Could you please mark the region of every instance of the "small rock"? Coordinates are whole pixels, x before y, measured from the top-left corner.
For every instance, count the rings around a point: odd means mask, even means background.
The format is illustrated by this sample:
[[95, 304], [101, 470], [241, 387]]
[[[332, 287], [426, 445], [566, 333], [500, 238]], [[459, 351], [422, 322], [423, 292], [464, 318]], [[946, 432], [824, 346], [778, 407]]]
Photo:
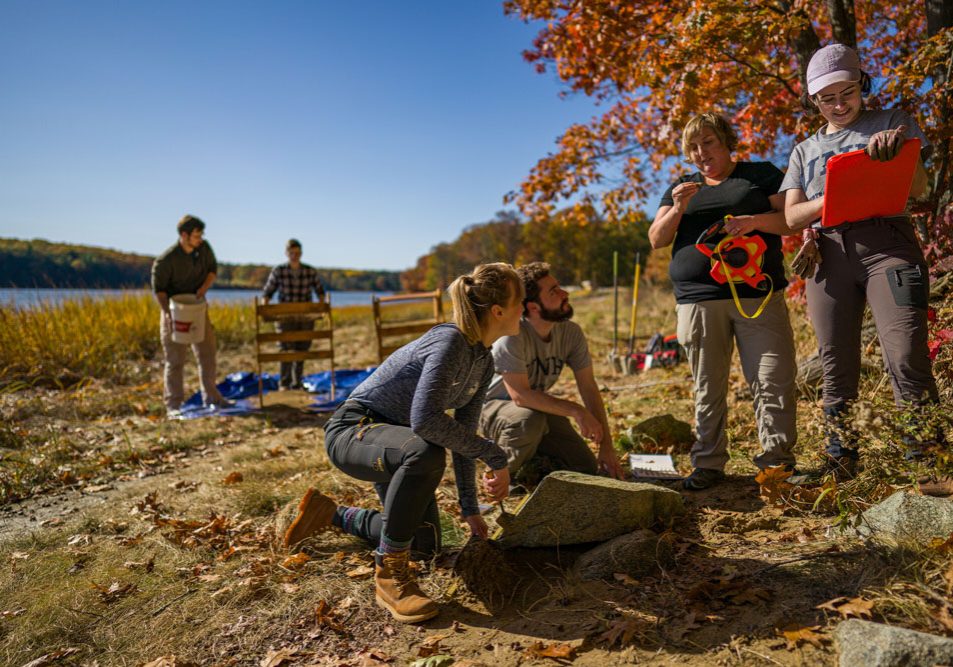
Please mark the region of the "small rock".
[[840, 667], [892, 667], [900, 664], [906, 667], [932, 667], [939, 664], [953, 664], [953, 640], [929, 634], [862, 620], [851, 619], [840, 623], [837, 627], [835, 633], [840, 655], [839, 663]]
[[691, 425], [686, 422], [676, 419], [672, 414], [665, 414], [647, 419], [629, 428], [620, 443], [628, 451], [656, 452], [685, 451], [693, 444], [695, 440]]
[[892, 543], [910, 542], [925, 543], [934, 538], [948, 538], [953, 531], [953, 503], [949, 499], [917, 495], [899, 491], [863, 513], [857, 532], [862, 536]]
[[574, 563], [574, 571], [582, 580], [610, 579], [616, 574], [625, 574], [635, 578], [642, 577], [656, 573], [660, 566], [667, 567], [673, 563], [670, 543], [660, 539], [652, 530], [638, 530], [612, 539], [582, 554]]
[[567, 471], [558, 471], [546, 476], [523, 506], [506, 523], [501, 536], [495, 538], [504, 547], [544, 547], [605, 541], [640, 528], [647, 528], [659, 520], [664, 522], [684, 511], [683, 500], [680, 494], [670, 489], [650, 484], [628, 482]]

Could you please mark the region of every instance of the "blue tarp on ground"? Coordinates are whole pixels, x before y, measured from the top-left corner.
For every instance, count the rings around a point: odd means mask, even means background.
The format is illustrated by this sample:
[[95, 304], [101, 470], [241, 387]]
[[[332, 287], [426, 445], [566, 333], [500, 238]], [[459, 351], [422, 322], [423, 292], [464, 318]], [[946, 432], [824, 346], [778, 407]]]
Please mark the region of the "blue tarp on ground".
[[[183, 405], [181, 418], [190, 419], [202, 417], [246, 414], [257, 410], [257, 403], [251, 399], [258, 396], [258, 375], [252, 372], [241, 371], [230, 374], [217, 386], [224, 398], [235, 402], [234, 406], [222, 408], [204, 406], [199, 391], [190, 397]], [[330, 399], [331, 375], [329, 371], [307, 375], [302, 378], [302, 383], [306, 391], [315, 395], [316, 401], [308, 407], [313, 412], [331, 412], [346, 399], [353, 390], [377, 368], [371, 367], [366, 369], [341, 369], [335, 371], [335, 401]], [[279, 374], [266, 373], [262, 375], [264, 393], [277, 390], [279, 386]]]
[[319, 412], [333, 412], [350, 394], [357, 386], [373, 373], [376, 367], [370, 367], [366, 369], [345, 369], [335, 370], [335, 398], [333, 402], [330, 397], [330, 371], [307, 375], [302, 380], [305, 390], [315, 395], [316, 401], [309, 406], [312, 411]]

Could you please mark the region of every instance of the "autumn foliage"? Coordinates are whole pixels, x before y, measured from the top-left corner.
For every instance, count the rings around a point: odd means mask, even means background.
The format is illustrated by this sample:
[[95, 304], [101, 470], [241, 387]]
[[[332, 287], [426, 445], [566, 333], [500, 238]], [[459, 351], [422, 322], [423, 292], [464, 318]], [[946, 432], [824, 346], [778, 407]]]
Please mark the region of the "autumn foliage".
[[[947, 244], [949, 219], [940, 215], [949, 188], [949, 145], [953, 123], [949, 82], [953, 45], [949, 3], [894, 3], [881, 0], [854, 4], [852, 0], [703, 0], [640, 1], [506, 0], [505, 11], [527, 21], [546, 22], [523, 57], [541, 73], [554, 71], [570, 91], [598, 99], [605, 111], [588, 122], [570, 126], [558, 140], [557, 150], [540, 160], [518, 190], [508, 196], [527, 216], [541, 218], [551, 215], [564, 200], [578, 201], [597, 209], [610, 221], [625, 217], [633, 208], [653, 212], [657, 203], [646, 197], [679, 170], [679, 132], [691, 116], [707, 109], [721, 112], [733, 121], [741, 140], [738, 156], [760, 155], [785, 166], [792, 146], [820, 126], [819, 119], [802, 108], [803, 73], [814, 50], [834, 41], [858, 46], [866, 71], [876, 78], [868, 104], [873, 107], [901, 107], [917, 116], [936, 149], [931, 165], [936, 176], [933, 201], [924, 205], [921, 229], [935, 239], [934, 258], [952, 253]], [[929, 5], [934, 13], [928, 17], [924, 8]]]
[[490, 261], [502, 261], [517, 264], [540, 260], [550, 262], [558, 279], [565, 284], [579, 284], [586, 279], [596, 285], [612, 285], [613, 251], [619, 252], [618, 266], [620, 284], [631, 284], [631, 276], [637, 252], [644, 259], [648, 253], [647, 231], [648, 221], [642, 213], [631, 213], [623, 219], [609, 222], [589, 206], [580, 205], [567, 208], [552, 215], [525, 221], [513, 212], [499, 212], [494, 220], [468, 227], [454, 241], [434, 246], [429, 253], [419, 258], [415, 267], [401, 274], [402, 288], [411, 291], [445, 287], [457, 276], [470, 271], [477, 264]]

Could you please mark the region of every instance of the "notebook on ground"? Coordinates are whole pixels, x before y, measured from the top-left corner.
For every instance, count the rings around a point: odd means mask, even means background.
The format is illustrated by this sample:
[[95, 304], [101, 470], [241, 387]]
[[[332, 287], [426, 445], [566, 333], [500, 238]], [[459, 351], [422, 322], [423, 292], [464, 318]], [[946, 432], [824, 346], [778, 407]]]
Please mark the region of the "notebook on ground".
[[901, 214], [905, 210], [920, 150], [921, 143], [917, 138], [906, 141], [897, 157], [887, 162], [874, 161], [862, 150], [848, 152], [833, 156], [828, 160], [825, 184], [825, 198], [822, 214], [822, 226], [829, 227], [876, 217], [882, 217]]

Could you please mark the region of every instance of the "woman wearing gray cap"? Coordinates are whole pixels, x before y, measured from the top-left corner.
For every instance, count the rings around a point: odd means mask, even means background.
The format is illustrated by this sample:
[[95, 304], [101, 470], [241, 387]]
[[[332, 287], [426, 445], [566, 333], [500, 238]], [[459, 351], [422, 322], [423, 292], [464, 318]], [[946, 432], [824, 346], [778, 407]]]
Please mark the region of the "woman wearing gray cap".
[[834, 155], [862, 149], [874, 160], [889, 161], [898, 155], [905, 139], [919, 138], [922, 148], [909, 196], [918, 197], [927, 190], [927, 176], [921, 159], [930, 151], [930, 144], [913, 117], [898, 109], [866, 110], [862, 95], [870, 92], [870, 77], [862, 71], [857, 52], [841, 43], [818, 49], [811, 59], [806, 74], [808, 100], [828, 122], [794, 149], [780, 191], [785, 192], [785, 219], [791, 230], [811, 228], [801, 259], [814, 241], [820, 256], [814, 261], [795, 261], [795, 270], [805, 279], [809, 315], [815, 330], [823, 372], [823, 404], [828, 430], [827, 454], [833, 472], [846, 476], [853, 474], [858, 456], [855, 437], [843, 426], [850, 402], [858, 397], [861, 353], [861, 328], [866, 303], [871, 307], [897, 404], [921, 405], [939, 400], [928, 354], [927, 340], [928, 270], [908, 214], [868, 219], [823, 229], [819, 221], [824, 203], [827, 160]]

